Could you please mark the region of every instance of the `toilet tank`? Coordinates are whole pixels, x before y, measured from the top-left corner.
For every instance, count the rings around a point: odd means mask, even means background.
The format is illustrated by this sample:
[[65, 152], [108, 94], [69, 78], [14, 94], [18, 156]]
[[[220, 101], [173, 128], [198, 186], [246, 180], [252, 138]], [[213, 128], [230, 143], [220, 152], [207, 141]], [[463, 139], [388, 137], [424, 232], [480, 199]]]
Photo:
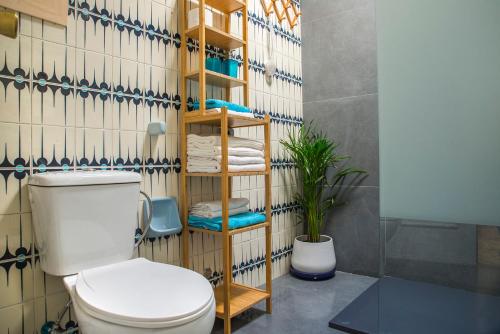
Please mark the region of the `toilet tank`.
[[32, 219], [35, 236], [35, 243], [40, 256], [41, 269], [51, 275], [63, 276], [77, 273], [82, 270], [126, 260], [132, 258], [134, 247], [134, 233], [137, 226], [139, 193], [141, 177], [138, 173], [121, 171], [81, 171], [77, 172], [54, 172], [31, 175], [29, 179], [29, 192], [32, 211]]

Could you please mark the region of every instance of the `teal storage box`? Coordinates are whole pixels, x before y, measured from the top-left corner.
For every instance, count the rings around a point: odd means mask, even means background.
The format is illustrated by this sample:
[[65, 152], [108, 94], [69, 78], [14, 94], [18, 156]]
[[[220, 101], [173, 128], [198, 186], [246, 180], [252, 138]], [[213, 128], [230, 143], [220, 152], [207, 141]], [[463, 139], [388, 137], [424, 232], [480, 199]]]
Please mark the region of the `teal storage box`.
[[238, 61], [237, 61], [233, 59], [225, 59], [223, 63], [223, 73], [229, 76], [236, 78], [238, 77]]
[[206, 62], [205, 66], [207, 70], [213, 71], [218, 73], [222, 73], [222, 63], [221, 59], [217, 57], [213, 58], [212, 57], [208, 57], [207, 59], [206, 57]]

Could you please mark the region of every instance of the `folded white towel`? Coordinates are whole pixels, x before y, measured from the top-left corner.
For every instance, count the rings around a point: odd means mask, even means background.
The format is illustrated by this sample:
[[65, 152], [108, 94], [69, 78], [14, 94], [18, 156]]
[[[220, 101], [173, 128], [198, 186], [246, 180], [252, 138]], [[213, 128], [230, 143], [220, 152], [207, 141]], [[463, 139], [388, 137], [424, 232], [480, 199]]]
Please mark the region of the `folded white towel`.
[[193, 142], [206, 143], [215, 144], [216, 142], [216, 138], [217, 136], [204, 135], [188, 134], [187, 137], [188, 142]]
[[[216, 201], [211, 201], [199, 202], [191, 206], [191, 210], [198, 210], [215, 212], [223, 210], [222, 209], [222, 202], [219, 200], [214, 200]], [[243, 207], [247, 207], [250, 201], [246, 198], [231, 198], [229, 201], [229, 209], [235, 209]]]
[[[216, 156], [216, 160], [211, 157], [205, 157], [195, 156], [189, 155], [187, 160], [189, 165], [194, 166], [219, 166], [222, 160], [222, 156]], [[228, 165], [235, 165], [258, 164], [265, 164], [265, 159], [261, 157], [248, 157], [232, 156], [228, 156]]]
[[[265, 164], [248, 164], [246, 165], [228, 165], [228, 172], [234, 172], [255, 171], [265, 171]], [[187, 164], [187, 171], [191, 173], [216, 173], [221, 171], [220, 165], [216, 167], [209, 166], [195, 165], [191, 165]]]
[[[190, 215], [207, 218], [213, 218], [222, 217], [222, 210], [216, 211], [212, 211], [194, 210], [190, 210]], [[248, 207], [240, 207], [242, 208], [231, 209], [230, 208], [228, 212], [229, 216], [247, 212], [249, 211]]]
[[188, 146], [188, 150], [187, 153], [188, 157], [195, 157], [208, 158], [212, 158], [212, 159], [217, 155], [217, 151], [212, 146], [212, 149], [205, 149], [193, 148]]
[[[213, 159], [214, 157], [223, 155], [222, 154], [221, 146], [209, 149], [195, 148], [188, 145], [188, 149], [187, 152], [188, 156], [204, 157]], [[259, 157], [264, 158], [264, 152], [262, 151], [249, 148], [233, 148], [229, 147], [228, 152], [229, 156], [252, 157]]]
[[187, 147], [188, 151], [193, 150], [193, 149], [197, 150], [214, 151], [216, 145], [211, 143], [206, 143], [194, 142], [188, 141], [187, 143]]
[[188, 165], [187, 168], [187, 172], [194, 173], [217, 173], [221, 171], [220, 166], [215, 167], [203, 166], [192, 166]]
[[[255, 118], [254, 114], [250, 112], [239, 112], [231, 110], [228, 110], [228, 114], [232, 115], [245, 117], [250, 118]], [[204, 112], [208, 113], [221, 113], [221, 108], [212, 108], [214, 109], [209, 109]]]
[[[258, 141], [245, 138], [235, 137], [232, 136], [228, 137], [228, 146], [232, 148], [249, 148], [257, 150], [264, 150], [264, 145], [263, 143]], [[217, 146], [221, 146], [221, 142], [220, 137], [216, 137], [217, 142]]]
[[[240, 147], [229, 147], [228, 150], [228, 155], [231, 156], [235, 156], [256, 157], [264, 157], [264, 152], [261, 150], [254, 149], [250, 148]], [[222, 150], [220, 146], [215, 146], [215, 150], [217, 153], [217, 155], [222, 155]]]
[[[230, 156], [232, 155], [228, 156], [228, 164], [231, 165], [237, 165], [256, 164], [265, 164], [265, 159], [261, 157], [256, 157], [236, 156]], [[220, 155], [216, 157], [216, 161], [220, 163], [222, 160], [222, 155], [221, 157]]]
[[204, 157], [192, 156], [188, 156], [188, 166], [199, 166], [216, 167], [220, 166], [220, 162], [215, 159]]
[[[190, 145], [194, 147], [207, 147], [212, 145], [215, 146], [221, 146], [221, 140], [220, 136], [201, 136], [194, 134], [190, 134], [187, 136], [188, 150]], [[242, 147], [247, 148], [251, 148], [257, 150], [264, 150], [264, 144], [261, 142], [245, 138], [229, 136], [228, 139], [228, 146], [231, 148]]]
[[266, 165], [264, 164], [249, 164], [245, 165], [228, 165], [228, 171], [231, 172], [235, 172], [254, 171], [265, 171], [266, 169]]

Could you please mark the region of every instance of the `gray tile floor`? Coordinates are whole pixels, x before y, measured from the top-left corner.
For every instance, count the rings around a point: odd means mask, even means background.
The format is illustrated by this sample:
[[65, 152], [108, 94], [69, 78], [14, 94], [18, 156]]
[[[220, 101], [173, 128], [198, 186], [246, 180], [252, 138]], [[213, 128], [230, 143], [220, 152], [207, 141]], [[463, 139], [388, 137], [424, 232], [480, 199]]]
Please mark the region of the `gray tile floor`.
[[[336, 276], [331, 280], [319, 282], [302, 281], [288, 275], [273, 280], [273, 314], [269, 315], [265, 313], [265, 303], [261, 303], [254, 308], [233, 319], [232, 324], [234, 334], [265, 334], [269, 333], [276, 334], [338, 334], [343, 333], [328, 327], [328, 322], [347, 305], [375, 282], [376, 278], [357, 275], [341, 272], [337, 272]], [[223, 333], [223, 322], [217, 319], [212, 334]]]

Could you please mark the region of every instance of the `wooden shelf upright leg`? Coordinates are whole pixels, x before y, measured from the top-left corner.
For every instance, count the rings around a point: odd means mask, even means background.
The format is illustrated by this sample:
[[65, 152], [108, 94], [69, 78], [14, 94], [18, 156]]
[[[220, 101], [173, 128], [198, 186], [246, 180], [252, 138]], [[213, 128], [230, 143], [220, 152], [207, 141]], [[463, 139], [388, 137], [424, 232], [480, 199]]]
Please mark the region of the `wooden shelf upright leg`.
[[205, 50], [206, 52], [205, 43], [205, 0], [199, 0], [199, 48], [199, 106], [199, 110], [203, 116], [205, 114], [206, 86], [206, 74], [205, 63], [206, 57]]
[[[246, 83], [243, 88], [244, 98], [244, 105], [248, 107], [249, 105], [249, 86], [248, 81], [249, 83], [248, 66], [248, 15], [247, 6], [245, 5], [242, 10], [242, 34], [243, 40], [247, 42], [243, 46], [243, 79]], [[245, 4], [248, 2], [245, 0]]]
[[[231, 24], [231, 13], [229, 13], [224, 15], [225, 23], [225, 32], [229, 34], [230, 34]], [[225, 95], [226, 101], [232, 102], [231, 101], [231, 87], [229, 86], [227, 86], [225, 90], [226, 97]], [[228, 55], [229, 57], [229, 54]]]
[[[189, 268], [189, 233], [187, 221], [188, 215], [187, 186], [187, 177], [186, 173], [187, 161], [187, 137], [186, 128], [187, 126], [184, 120], [185, 114], [187, 111], [187, 79], [185, 78], [187, 62], [187, 49], [186, 45], [187, 41], [185, 34], [181, 33], [181, 69], [182, 73], [181, 86], [181, 127], [180, 131], [181, 139], [180, 143], [181, 147], [181, 169], [180, 192], [181, 220], [183, 224], [182, 241], [182, 253], [183, 265], [185, 268]], [[184, 31], [186, 24], [186, 0], [181, 0], [181, 31]]]
[[[230, 273], [229, 282], [232, 283], [232, 274], [233, 252], [233, 236], [229, 234], [229, 249], [228, 247], [231, 271]], [[231, 33], [231, 13], [224, 15], [225, 21], [225, 32], [229, 34]], [[232, 177], [228, 177], [228, 198], [232, 198]], [[226, 101], [231, 101], [231, 88], [229, 85], [226, 89], [225, 95]]]
[[223, 255], [223, 264], [224, 309], [224, 334], [231, 334], [230, 302], [231, 298], [230, 294], [232, 275], [232, 269], [231, 250], [232, 244], [230, 240], [229, 229], [229, 187], [228, 164], [228, 122], [227, 109], [222, 107], [221, 128], [221, 149], [222, 153], [221, 170], [222, 174], [221, 181], [222, 220]]
[[[183, 263], [184, 268], [190, 268], [189, 253], [189, 244], [190, 235], [188, 225], [188, 201], [187, 197], [188, 193], [187, 186], [187, 177], [186, 173], [187, 163], [187, 136], [186, 132], [187, 124], [182, 119], [181, 126], [181, 180], [180, 184], [181, 194], [181, 220], [183, 224], [182, 239]], [[184, 118], [184, 111], [183, 116]]]
[[266, 313], [272, 313], [272, 257], [272, 207], [271, 196], [272, 192], [271, 173], [271, 161], [270, 163], [271, 148], [270, 116], [266, 114], [265, 118], [266, 122], [264, 126], [265, 148], [266, 171], [265, 180], [265, 195], [266, 219], [270, 224], [266, 228], [266, 290], [269, 295], [266, 301]]

